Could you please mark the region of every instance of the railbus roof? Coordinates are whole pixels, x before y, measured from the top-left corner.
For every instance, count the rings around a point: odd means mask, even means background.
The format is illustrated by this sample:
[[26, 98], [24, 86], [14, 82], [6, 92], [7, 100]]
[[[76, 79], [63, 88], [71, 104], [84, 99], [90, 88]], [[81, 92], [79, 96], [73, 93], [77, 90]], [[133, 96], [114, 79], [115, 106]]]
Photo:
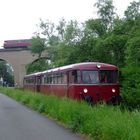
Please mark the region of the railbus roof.
[[71, 70], [77, 70], [75, 69], [79, 70], [83, 70], [81, 69], [85, 70], [92, 69], [97, 70], [101, 69], [99, 70], [116, 70], [118, 69], [117, 66], [111, 64], [96, 62], [82, 62], [84, 63], [80, 63], [72, 64], [60, 67], [47, 70], [40, 72], [30, 74], [25, 76], [25, 77], [36, 76], [41, 75], [45, 73], [50, 73], [61, 72], [65, 72]]

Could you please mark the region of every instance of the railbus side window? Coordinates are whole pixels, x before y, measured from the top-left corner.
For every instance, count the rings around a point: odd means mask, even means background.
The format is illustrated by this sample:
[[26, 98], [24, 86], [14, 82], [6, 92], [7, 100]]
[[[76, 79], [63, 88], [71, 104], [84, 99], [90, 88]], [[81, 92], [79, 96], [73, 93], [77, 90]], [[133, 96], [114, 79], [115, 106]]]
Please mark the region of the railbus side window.
[[41, 79], [44, 79], [41, 81], [45, 84], [66, 84], [67, 82], [67, 75], [64, 73], [58, 73], [54, 74], [49, 74], [43, 75], [45, 76]]
[[74, 71], [70, 71], [69, 74], [69, 83], [80, 83], [81, 79], [81, 72], [76, 70], [72, 70]]
[[52, 84], [57, 84], [57, 74], [53, 74], [52, 77]]
[[66, 73], [63, 73], [62, 76], [62, 84], [67, 84], [67, 77]]
[[50, 75], [49, 74], [45, 74], [43, 78], [44, 80], [43, 79], [44, 83], [45, 84], [50, 84]]
[[29, 80], [27, 78], [26, 80], [26, 84], [29, 84]]
[[58, 74], [58, 78], [57, 81], [58, 79], [58, 84], [62, 84], [62, 74]]
[[42, 83], [45, 84], [47, 84], [47, 75], [45, 74], [42, 79]]
[[56, 84], [58, 83], [58, 78], [57, 74], [54, 74], [53, 77], [53, 83]]
[[41, 76], [37, 76], [35, 80], [35, 82], [38, 86], [39, 85], [42, 83], [42, 79]]
[[44, 78], [44, 83], [46, 84], [50, 84], [50, 75], [48, 75], [46, 74]]
[[50, 84], [53, 84], [53, 78], [51, 74], [50, 77]]
[[77, 83], [80, 83], [81, 81], [81, 71], [77, 71]]
[[48, 82], [47, 81], [48, 75], [45, 74], [42, 78], [42, 82], [43, 84], [47, 84]]
[[35, 83], [35, 78], [34, 77], [30, 77], [27, 79], [27, 83], [31, 85]]

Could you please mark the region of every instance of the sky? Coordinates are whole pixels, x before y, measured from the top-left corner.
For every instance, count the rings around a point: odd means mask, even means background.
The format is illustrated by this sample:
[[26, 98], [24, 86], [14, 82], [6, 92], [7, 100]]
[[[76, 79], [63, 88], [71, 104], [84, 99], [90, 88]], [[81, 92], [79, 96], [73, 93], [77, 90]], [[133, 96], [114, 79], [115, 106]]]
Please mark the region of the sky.
[[[97, 0], [0, 0], [0, 46], [2, 46], [4, 42], [4, 40], [23, 39], [28, 39], [32, 37], [34, 32], [37, 31], [37, 26], [35, 26], [39, 23], [39, 19], [47, 20], [47, 19], [54, 23], [56, 23], [61, 19], [63, 18], [67, 20], [76, 20], [80, 22], [83, 22], [91, 18], [96, 18], [97, 16], [96, 14], [97, 10], [94, 6], [95, 1]], [[117, 14], [121, 16], [122, 18], [124, 12], [129, 4], [129, 3], [133, 1], [134, 0], [114, 0], [114, 5], [116, 9]]]

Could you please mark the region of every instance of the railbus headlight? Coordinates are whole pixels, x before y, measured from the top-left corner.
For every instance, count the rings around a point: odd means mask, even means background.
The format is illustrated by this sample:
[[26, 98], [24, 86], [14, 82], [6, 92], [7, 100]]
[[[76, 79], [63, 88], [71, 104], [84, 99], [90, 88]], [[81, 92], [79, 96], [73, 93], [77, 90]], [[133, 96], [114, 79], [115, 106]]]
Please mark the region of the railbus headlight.
[[114, 93], [117, 91], [113, 88], [112, 91]]
[[89, 91], [85, 88], [84, 90], [83, 88], [83, 92], [86, 93]]
[[101, 68], [101, 64], [97, 64], [97, 68], [100, 69]]

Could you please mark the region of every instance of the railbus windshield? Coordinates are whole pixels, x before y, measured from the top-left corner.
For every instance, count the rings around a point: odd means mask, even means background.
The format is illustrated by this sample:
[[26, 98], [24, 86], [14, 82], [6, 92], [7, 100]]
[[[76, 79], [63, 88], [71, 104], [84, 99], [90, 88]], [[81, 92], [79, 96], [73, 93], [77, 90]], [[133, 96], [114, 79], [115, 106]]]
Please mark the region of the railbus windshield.
[[[74, 70], [71, 75], [70, 78], [69, 82], [72, 83], [90, 84], [96, 84], [103, 83], [101, 84], [107, 83], [105, 84], [114, 83], [118, 83], [118, 71], [116, 70], [84, 70], [78, 71], [80, 70]], [[73, 79], [75, 80], [72, 80]]]
[[100, 74], [100, 82], [103, 83], [118, 83], [118, 71], [108, 70], [101, 70], [99, 76]]
[[98, 71], [90, 70], [83, 70], [82, 73], [82, 82], [85, 84], [94, 84], [99, 83], [99, 75]]
[[113, 70], [102, 70], [96, 71], [92, 70], [94, 71], [88, 70], [83, 70], [82, 73], [82, 82], [86, 84], [92, 84], [105, 83], [109, 83], [107, 84], [112, 83], [117, 83], [118, 81], [118, 72]]

